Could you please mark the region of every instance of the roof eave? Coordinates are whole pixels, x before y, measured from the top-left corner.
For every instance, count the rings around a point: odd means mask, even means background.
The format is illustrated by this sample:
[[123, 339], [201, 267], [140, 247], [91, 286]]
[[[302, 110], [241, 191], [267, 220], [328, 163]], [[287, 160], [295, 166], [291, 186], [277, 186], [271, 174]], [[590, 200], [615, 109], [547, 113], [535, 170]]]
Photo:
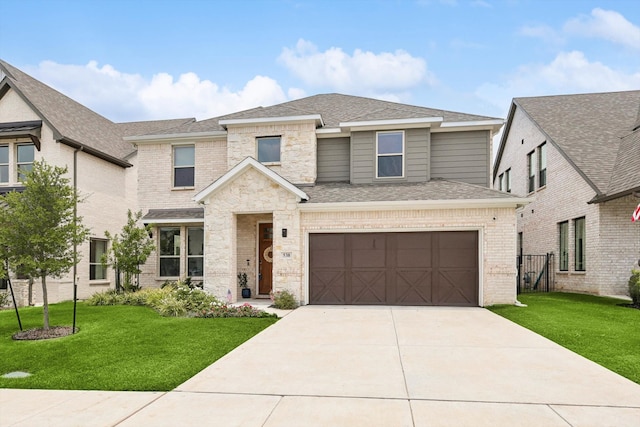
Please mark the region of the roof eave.
[[227, 135], [227, 131], [207, 131], [203, 132], [189, 132], [169, 134], [154, 134], [123, 137], [125, 141], [137, 144], [146, 143], [171, 142], [179, 140], [195, 140], [224, 137]]
[[511, 197], [513, 198], [495, 199], [474, 199], [440, 200], [420, 200], [386, 201], [348, 202], [316, 203], [305, 203], [299, 205], [299, 210], [309, 212], [336, 211], [402, 210], [455, 209], [490, 208], [511, 208], [515, 209], [526, 205], [534, 201], [529, 198], [525, 198]]
[[314, 121], [317, 127], [324, 127], [324, 122], [320, 114], [313, 114], [311, 115], [290, 116], [274, 117], [246, 118], [240, 119], [223, 119], [218, 122], [220, 125], [226, 128], [229, 126], [239, 126], [256, 124], [275, 123], [297, 122], [308, 121]]
[[605, 202], [624, 197], [629, 195], [633, 195], [640, 198], [640, 186], [635, 187], [614, 194], [608, 195], [604, 194], [597, 195], [587, 202], [589, 204], [596, 204]]
[[68, 146], [79, 150], [121, 167], [126, 168], [133, 166], [132, 164], [126, 161], [109, 155], [105, 153], [98, 150], [92, 148], [72, 139], [65, 137], [57, 139], [57, 141]]

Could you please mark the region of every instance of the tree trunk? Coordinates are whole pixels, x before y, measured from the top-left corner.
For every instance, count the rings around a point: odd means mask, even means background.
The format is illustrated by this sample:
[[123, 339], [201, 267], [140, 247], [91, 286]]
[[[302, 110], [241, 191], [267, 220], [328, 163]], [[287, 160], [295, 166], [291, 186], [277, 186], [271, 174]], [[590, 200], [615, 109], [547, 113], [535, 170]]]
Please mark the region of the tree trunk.
[[48, 299], [46, 283], [46, 275], [43, 274], [41, 278], [43, 298], [43, 329], [48, 331], [49, 327], [49, 314]]

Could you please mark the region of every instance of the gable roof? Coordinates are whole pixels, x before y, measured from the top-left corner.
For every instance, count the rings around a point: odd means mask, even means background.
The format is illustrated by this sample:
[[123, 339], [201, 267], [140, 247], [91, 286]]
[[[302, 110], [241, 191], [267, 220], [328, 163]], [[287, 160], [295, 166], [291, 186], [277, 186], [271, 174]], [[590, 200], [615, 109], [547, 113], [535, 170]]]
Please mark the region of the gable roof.
[[246, 170], [252, 168], [302, 200], [308, 200], [309, 198], [306, 193], [272, 170], [268, 168], [261, 163], [251, 157], [246, 158], [208, 186], [196, 194], [193, 198], [194, 201], [201, 202], [215, 192], [232, 182]]
[[429, 108], [342, 94], [332, 93], [312, 96], [268, 107], [259, 107], [214, 118], [186, 124], [182, 126], [156, 133], [159, 135], [196, 133], [203, 132], [218, 132], [226, 130], [224, 123], [229, 120], [293, 117], [320, 115], [322, 126], [326, 128], [335, 128], [345, 123], [434, 117], [441, 118], [441, 122], [469, 123], [490, 121], [495, 125], [502, 125], [502, 119]]
[[[635, 188], [640, 186], [640, 146], [632, 141], [637, 141], [640, 121], [640, 90], [633, 91], [518, 98], [513, 99], [506, 126], [501, 141], [495, 164], [499, 164], [502, 156], [515, 112], [518, 107], [538, 128], [595, 191], [597, 196], [591, 202], [602, 201], [628, 194]], [[494, 180], [498, 169], [494, 167]]]
[[175, 127], [196, 119], [182, 119], [162, 121], [140, 122], [117, 124], [104, 117], [39, 81], [4, 61], [0, 60], [0, 70], [5, 76], [0, 85], [0, 97], [11, 88], [31, 107], [52, 130], [56, 140], [76, 148], [80, 148], [89, 153], [121, 166], [131, 166], [125, 159], [136, 150], [131, 143], [124, 141], [122, 137], [142, 133], [155, 132], [168, 127]]

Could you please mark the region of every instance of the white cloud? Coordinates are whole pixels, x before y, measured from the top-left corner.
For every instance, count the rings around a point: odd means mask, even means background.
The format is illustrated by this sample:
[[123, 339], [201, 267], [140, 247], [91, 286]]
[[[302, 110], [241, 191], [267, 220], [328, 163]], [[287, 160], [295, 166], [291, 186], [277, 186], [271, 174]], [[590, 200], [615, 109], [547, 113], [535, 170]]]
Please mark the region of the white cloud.
[[177, 79], [166, 73], [158, 73], [148, 80], [138, 74], [131, 74], [120, 72], [110, 65], [99, 67], [96, 61], [92, 61], [85, 65], [58, 64], [51, 61], [44, 61], [36, 68], [32, 70], [25, 69], [29, 74], [62, 92], [80, 103], [114, 121], [128, 121], [183, 117], [193, 117], [203, 119], [259, 106], [265, 106], [287, 101], [288, 97], [276, 81], [268, 77], [258, 75], [246, 83], [242, 89], [234, 92], [209, 80], [203, 79], [191, 72], [181, 74]]
[[402, 50], [398, 50], [392, 53], [387, 52], [377, 53], [356, 49], [351, 56], [340, 48], [332, 47], [321, 53], [313, 43], [300, 39], [294, 49], [284, 48], [279, 59], [294, 75], [310, 86], [329, 89], [352, 94], [359, 94], [376, 97], [387, 96], [400, 97], [409, 89], [425, 83], [432, 85], [436, 82], [435, 77], [428, 71], [426, 62], [421, 58], [414, 57]]
[[559, 44], [565, 41], [563, 39], [558, 33], [558, 32], [551, 27], [546, 25], [527, 25], [519, 28], [518, 34], [529, 37], [541, 39], [542, 40], [554, 44]]
[[640, 27], [635, 25], [618, 12], [596, 8], [592, 10], [590, 17], [584, 15], [568, 20], [563, 28], [565, 32], [582, 36], [600, 38], [635, 49], [640, 49]]
[[614, 69], [600, 62], [590, 62], [581, 51], [573, 51], [571, 52], [561, 52], [551, 63], [539, 65], [526, 65], [522, 66], [509, 76], [505, 77], [504, 83], [499, 84], [491, 83], [485, 83], [476, 90], [476, 95], [499, 107], [507, 109], [513, 97], [536, 96], [559, 94], [600, 92], [626, 90], [633, 90], [640, 87], [640, 72], [630, 73]]

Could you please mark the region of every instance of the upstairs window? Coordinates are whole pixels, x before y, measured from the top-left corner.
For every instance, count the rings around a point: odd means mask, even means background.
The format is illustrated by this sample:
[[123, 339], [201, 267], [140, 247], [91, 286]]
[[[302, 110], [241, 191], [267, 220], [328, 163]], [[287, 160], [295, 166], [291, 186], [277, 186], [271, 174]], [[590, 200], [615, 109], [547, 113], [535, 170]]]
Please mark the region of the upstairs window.
[[504, 173], [502, 174], [501, 175], [500, 173], [498, 182], [499, 184], [499, 191], [505, 191], [505, 186], [504, 177], [505, 177]]
[[173, 187], [194, 187], [195, 169], [195, 146], [191, 145], [185, 146], [173, 146]]
[[536, 171], [535, 162], [535, 152], [530, 152], [527, 156], [528, 179], [528, 192], [530, 193], [535, 190], [535, 169]]
[[504, 174], [505, 185], [504, 186], [506, 192], [510, 193], [511, 191], [511, 190], [510, 169], [507, 169]]
[[586, 271], [586, 231], [585, 218], [583, 217], [574, 220], [575, 240], [575, 271]]
[[542, 187], [546, 185], [546, 162], [547, 164], [546, 155], [546, 143], [542, 143], [538, 148], [538, 163], [539, 183], [539, 187]]
[[103, 266], [101, 262], [102, 257], [107, 251], [107, 241], [100, 239], [90, 239], [90, 254], [89, 259], [90, 275], [89, 280], [102, 280], [106, 279], [106, 270]]
[[559, 253], [560, 257], [559, 262], [559, 271], [568, 271], [569, 267], [569, 255], [568, 251], [569, 239], [569, 224], [567, 220], [558, 224], [559, 242]]
[[9, 145], [0, 145], [0, 183], [9, 183]]
[[159, 238], [160, 242], [159, 247], [159, 251], [160, 277], [178, 277], [180, 274], [180, 262], [181, 232], [180, 227], [161, 227], [159, 230]]
[[34, 144], [21, 144], [17, 146], [17, 180], [21, 182], [24, 181], [26, 174], [31, 171], [33, 167], [34, 157]]
[[262, 163], [280, 163], [281, 136], [276, 137], [265, 137], [257, 138], [257, 153], [258, 161]]
[[378, 132], [376, 142], [376, 155], [377, 159], [376, 170], [376, 178], [400, 178], [404, 176], [404, 132], [399, 132]]

